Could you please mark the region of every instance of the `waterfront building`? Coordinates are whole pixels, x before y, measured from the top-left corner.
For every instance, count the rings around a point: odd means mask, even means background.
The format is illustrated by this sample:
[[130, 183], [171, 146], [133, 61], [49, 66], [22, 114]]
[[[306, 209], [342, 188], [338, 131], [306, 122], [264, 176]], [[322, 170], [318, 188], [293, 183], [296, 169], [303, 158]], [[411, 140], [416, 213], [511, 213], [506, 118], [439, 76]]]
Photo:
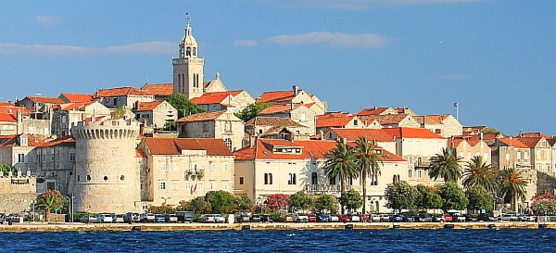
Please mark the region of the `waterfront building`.
[[428, 129], [433, 132], [440, 135], [445, 137], [449, 137], [458, 135], [462, 135], [463, 129], [462, 125], [456, 118], [451, 115], [427, 115], [423, 116], [413, 116], [420, 124], [422, 128]]
[[470, 161], [473, 157], [478, 156], [482, 156], [484, 162], [491, 165], [491, 148], [487, 144], [487, 143], [481, 140], [475, 140], [459, 139], [450, 138], [448, 141], [448, 148], [454, 148], [456, 152], [457, 156], [461, 158], [460, 163], [464, 168]]
[[76, 141], [71, 136], [67, 135], [57, 139], [44, 141], [38, 144], [35, 149], [37, 164], [36, 170], [32, 171], [32, 174], [37, 176], [36, 193], [43, 193], [49, 190], [56, 190], [67, 196], [71, 195], [73, 186], [76, 161]]
[[361, 137], [365, 137], [368, 141], [373, 141], [379, 146], [388, 151], [392, 153], [396, 153], [397, 152], [395, 139], [385, 131], [382, 129], [339, 129], [333, 128], [324, 135], [324, 140], [334, 140], [338, 141], [345, 140], [353, 142], [357, 140]]

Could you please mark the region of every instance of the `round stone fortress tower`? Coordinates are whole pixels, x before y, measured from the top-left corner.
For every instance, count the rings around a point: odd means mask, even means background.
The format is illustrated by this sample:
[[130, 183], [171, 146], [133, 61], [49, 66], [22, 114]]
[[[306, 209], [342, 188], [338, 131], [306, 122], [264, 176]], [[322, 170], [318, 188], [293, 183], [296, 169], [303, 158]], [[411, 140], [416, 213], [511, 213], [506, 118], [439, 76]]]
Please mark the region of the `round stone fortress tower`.
[[72, 128], [72, 133], [76, 141], [76, 166], [73, 193], [75, 197], [74, 207], [76, 212], [103, 213], [123, 213], [136, 210], [135, 202], [140, 200], [140, 173], [135, 163], [136, 138], [139, 133], [139, 123], [133, 120], [115, 119], [107, 119], [98, 121], [82, 121]]

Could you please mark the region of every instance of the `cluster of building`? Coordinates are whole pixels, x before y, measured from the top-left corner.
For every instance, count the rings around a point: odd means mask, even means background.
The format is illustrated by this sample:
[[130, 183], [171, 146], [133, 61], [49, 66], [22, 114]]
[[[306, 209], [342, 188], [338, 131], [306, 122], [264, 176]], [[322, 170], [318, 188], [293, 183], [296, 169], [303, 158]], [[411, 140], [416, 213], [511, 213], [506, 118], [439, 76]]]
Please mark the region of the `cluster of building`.
[[[299, 191], [339, 195], [339, 180], [325, 176], [326, 155], [340, 142], [352, 142], [363, 136], [375, 142], [383, 156], [380, 173], [367, 179], [367, 211], [386, 212], [384, 190], [388, 184], [402, 180], [414, 184], [434, 185], [443, 182], [430, 179], [428, 175], [429, 158], [441, 152], [442, 148], [454, 148], [464, 164], [479, 155], [497, 169], [512, 167], [522, 170], [528, 183], [527, 199], [539, 192], [553, 191], [556, 166], [556, 139], [540, 133], [526, 133], [511, 137], [484, 132], [485, 127], [465, 127], [452, 115], [418, 115], [409, 108], [373, 107], [356, 113], [330, 112], [327, 103], [297, 86], [285, 91], [266, 92], [255, 98], [244, 90], [228, 91], [218, 74], [210, 82], [204, 82], [204, 59], [199, 57], [199, 48], [188, 23], [179, 47], [179, 56], [173, 59], [173, 84], [146, 84], [140, 88], [128, 87], [98, 90], [91, 95], [62, 93], [59, 97], [29, 96], [15, 102], [0, 102], [0, 163], [14, 166], [18, 170], [0, 178], [0, 212], [27, 212], [36, 194], [50, 190], [58, 190], [70, 198], [75, 212], [112, 212], [145, 211], [149, 206], [172, 205], [218, 190], [247, 195], [257, 204], [264, 205], [267, 196], [274, 194], [292, 194]], [[178, 111], [164, 99], [174, 93], [181, 93], [208, 112], [178, 118]], [[234, 115], [254, 102], [264, 102], [272, 104], [246, 122]], [[361, 191], [359, 179], [348, 181], [348, 187]], [[112, 117], [113, 113], [124, 108], [124, 117]], [[521, 203], [525, 209], [529, 203]]]

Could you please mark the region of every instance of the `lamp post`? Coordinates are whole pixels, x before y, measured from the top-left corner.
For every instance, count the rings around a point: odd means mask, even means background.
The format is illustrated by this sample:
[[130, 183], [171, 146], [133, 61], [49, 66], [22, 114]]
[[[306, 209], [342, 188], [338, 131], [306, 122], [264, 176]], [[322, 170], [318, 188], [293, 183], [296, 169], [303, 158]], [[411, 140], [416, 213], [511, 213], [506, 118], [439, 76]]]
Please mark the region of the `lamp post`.
[[161, 197], [164, 201], [162, 205], [165, 206], [168, 199], [171, 199], [171, 197]]
[[36, 200], [33, 200], [32, 203], [32, 222], [35, 223], [35, 210]]

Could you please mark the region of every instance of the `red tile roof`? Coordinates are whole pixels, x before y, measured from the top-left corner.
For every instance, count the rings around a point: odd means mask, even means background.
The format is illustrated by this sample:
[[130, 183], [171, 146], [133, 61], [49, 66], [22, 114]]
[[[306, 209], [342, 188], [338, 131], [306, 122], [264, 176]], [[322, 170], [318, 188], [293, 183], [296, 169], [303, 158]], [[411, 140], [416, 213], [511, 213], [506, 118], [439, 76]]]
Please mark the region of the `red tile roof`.
[[386, 132], [391, 136], [395, 138], [413, 138], [434, 139], [446, 139], [446, 138], [434, 133], [427, 129], [419, 128], [385, 128], [381, 130], [383, 130]]
[[39, 147], [48, 147], [58, 145], [64, 143], [74, 143], [76, 142], [74, 138], [70, 136], [63, 136], [65, 137], [58, 138], [51, 141], [45, 142], [43, 142], [37, 145]]
[[154, 101], [152, 102], [144, 102], [138, 103], [137, 109], [134, 111], [151, 111], [153, 110], [160, 105], [164, 101]]
[[467, 142], [463, 139], [449, 139], [448, 142], [448, 147], [452, 148], [456, 148], [460, 146], [463, 142]]
[[226, 112], [227, 111], [218, 111], [214, 112], [210, 112], [195, 114], [176, 120], [176, 122], [190, 122], [207, 121], [211, 121], [216, 119], [220, 116]]
[[497, 138], [495, 139], [502, 143], [506, 145], [511, 146], [518, 148], [528, 148], [530, 147], [526, 145], [519, 140], [518, 139], [508, 138]]
[[90, 95], [86, 94], [77, 94], [65, 93], [61, 93], [60, 98], [62, 97], [66, 98], [68, 102], [83, 102], [92, 101], [93, 99], [94, 98]]
[[350, 116], [352, 117], [331, 118], [329, 118], [321, 119], [317, 118], [316, 125], [316, 127], [343, 127], [345, 126], [355, 118], [355, 116]]
[[438, 124], [442, 123], [445, 119], [451, 116], [452, 115], [426, 115], [425, 117], [434, 121]]
[[53, 109], [57, 109], [65, 111], [74, 110], [83, 110], [90, 105], [96, 103], [96, 101], [89, 101], [85, 102], [80, 102], [64, 104], [60, 105]]
[[372, 140], [380, 142], [395, 142], [394, 138], [387, 133], [387, 132], [382, 129], [330, 129], [341, 138], [345, 138], [349, 141], [356, 141], [360, 137], [365, 137], [369, 140]]
[[[20, 146], [19, 139], [19, 137], [23, 134], [18, 134], [16, 135], [8, 135], [0, 136], [0, 147], [7, 147]], [[40, 140], [34, 136], [30, 134], [26, 134], [28, 138], [28, 146], [37, 146], [41, 144]]]
[[387, 107], [378, 108], [375, 107], [373, 108], [364, 109], [354, 115], [360, 116], [364, 116], [379, 115], [385, 111], [391, 108]]
[[207, 150], [207, 155], [216, 156], [233, 156], [233, 155], [226, 145], [222, 139], [196, 138], [143, 138], [146, 143], [150, 154], [157, 155], [181, 155], [182, 150]]
[[289, 127], [287, 126], [294, 127], [306, 127], [294, 121], [289, 118], [273, 117], [263, 117], [259, 116], [251, 119], [245, 123], [245, 126], [276, 126]]
[[317, 118], [320, 119], [334, 118], [349, 117], [354, 115], [350, 113], [340, 112], [328, 112], [322, 115], [317, 115]]
[[535, 133], [521, 133], [519, 137], [544, 137], [545, 139], [549, 139], [553, 138], [549, 136], [539, 132]]
[[11, 114], [15, 116], [18, 113], [16, 112], [28, 113], [31, 111], [24, 107], [14, 106], [0, 106], [0, 113], [2, 113]]
[[13, 114], [1, 113], [0, 114], [0, 122], [17, 122], [17, 121], [14, 115]]
[[0, 107], [7, 107], [5, 106], [12, 107], [16, 105], [10, 102], [1, 102], [0, 100]]
[[543, 137], [523, 137], [519, 138], [516, 138], [525, 145], [530, 148], [534, 148]]
[[[256, 99], [256, 102], [284, 102], [291, 101], [295, 96], [295, 94], [293, 90], [289, 91], [264, 92], [261, 96]], [[303, 90], [298, 90], [299, 93]]]
[[[268, 107], [262, 110], [259, 114], [264, 115], [264, 114], [268, 114], [283, 113], [290, 112], [292, 107], [290, 104], [286, 105], [280, 104], [275, 104], [275, 105]], [[294, 109], [296, 109], [303, 105], [300, 104], [296, 104], [295, 106], [294, 104]]]
[[120, 87], [122, 88], [118, 88], [108, 89], [99, 90], [92, 96], [96, 98], [101, 97], [112, 97], [116, 96], [137, 95], [152, 95], [148, 93], [133, 87]]
[[67, 103], [65, 102], [59, 98], [53, 97], [42, 97], [30, 96], [25, 97], [37, 103], [56, 104], [60, 104]]
[[401, 121], [410, 116], [406, 114], [394, 114], [390, 115], [383, 115], [365, 116], [361, 116], [362, 119], [369, 120], [378, 120], [378, 121], [381, 125], [394, 124], [399, 124]]
[[[211, 93], [207, 93], [199, 97], [193, 98], [190, 101], [198, 105], [217, 104], [221, 104], [227, 97], [232, 96], [232, 97], [237, 95], [244, 91], [243, 90], [239, 90], [239, 91], [216, 92]], [[227, 102], [229, 101], [224, 101]]]
[[[235, 153], [235, 160], [242, 160], [265, 159], [303, 160], [304, 159], [311, 159], [315, 158], [320, 159], [326, 158], [326, 156], [332, 149], [336, 147], [337, 142], [333, 141], [312, 140], [304, 141], [297, 141], [291, 142], [279, 139], [258, 139], [253, 147], [246, 147], [236, 152]], [[276, 153], [272, 152], [274, 147], [291, 147], [302, 148], [301, 154], [297, 154], [291, 153], [292, 154]], [[383, 157], [383, 161], [405, 161], [405, 160], [385, 150], [381, 149], [384, 155]], [[353, 142], [348, 145], [355, 145]]]
[[158, 96], [169, 96], [174, 93], [173, 92], [173, 85], [172, 83], [169, 83], [165, 84], [145, 84], [142, 88], [141, 90], [146, 94]]

